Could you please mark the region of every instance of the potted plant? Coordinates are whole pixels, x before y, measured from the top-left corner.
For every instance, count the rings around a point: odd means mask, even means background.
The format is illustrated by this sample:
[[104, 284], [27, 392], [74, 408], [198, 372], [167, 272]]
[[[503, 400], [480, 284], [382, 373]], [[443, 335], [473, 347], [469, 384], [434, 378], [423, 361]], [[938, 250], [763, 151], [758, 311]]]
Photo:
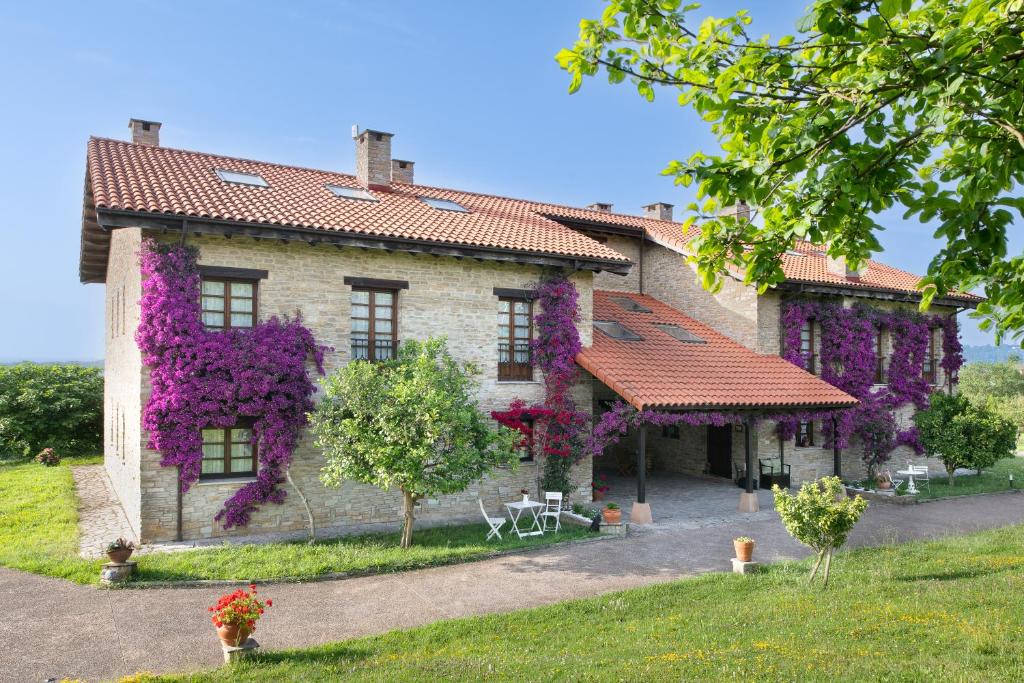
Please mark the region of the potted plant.
[[750, 562], [752, 558], [752, 555], [755, 543], [753, 539], [749, 537], [742, 536], [734, 539], [734, 548], [737, 559], [743, 562]]
[[875, 477], [876, 486], [881, 490], [887, 490], [892, 488], [892, 480], [890, 474], [887, 472], [880, 472]]
[[123, 538], [119, 538], [107, 544], [106, 553], [111, 562], [119, 564], [124, 564], [131, 556], [135, 548], [134, 543]]
[[610, 502], [605, 507], [602, 512], [603, 521], [607, 524], [617, 524], [621, 523], [621, 517], [622, 513], [620, 507], [616, 503]]
[[256, 630], [256, 623], [261, 617], [266, 607], [272, 606], [272, 600], [263, 601], [257, 598], [256, 584], [250, 584], [249, 591], [241, 589], [221, 597], [215, 606], [209, 607], [208, 611], [212, 613], [211, 620], [217, 630], [218, 637], [226, 646], [237, 647], [246, 642], [251, 634]]
[[524, 503], [528, 503], [529, 501], [529, 493], [528, 489], [524, 488], [523, 488], [519, 491], [522, 495], [522, 502]]
[[592, 481], [592, 500], [596, 502], [604, 500], [606, 493], [611, 489], [606, 483], [606, 478], [604, 474], [600, 474], [598, 477], [598, 481]]

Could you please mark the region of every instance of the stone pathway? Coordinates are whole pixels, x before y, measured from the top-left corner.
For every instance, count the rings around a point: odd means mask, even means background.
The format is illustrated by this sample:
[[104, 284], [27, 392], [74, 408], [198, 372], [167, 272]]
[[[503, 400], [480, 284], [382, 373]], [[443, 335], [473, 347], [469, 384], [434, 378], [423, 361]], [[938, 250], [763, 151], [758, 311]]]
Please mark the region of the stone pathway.
[[104, 555], [108, 543], [118, 538], [123, 538], [137, 543], [138, 539], [130, 527], [125, 513], [113, 489], [105, 468], [101, 465], [84, 465], [71, 468], [74, 481], [79, 500], [80, 555], [86, 558], [100, 557]]
[[[733, 537], [744, 534], [757, 539], [756, 559], [767, 562], [804, 557], [808, 552], [786, 534], [776, 515], [763, 513], [748, 517], [740, 515], [723, 524], [696, 529], [665, 526], [606, 542], [560, 546], [472, 563], [393, 574], [305, 584], [266, 584], [262, 594], [274, 599], [274, 606], [257, 635], [265, 649], [306, 646], [430, 623], [441, 619], [508, 611], [728, 569]], [[137, 590], [104, 590], [0, 568], [0, 681], [37, 681], [64, 677], [103, 681], [138, 671], [184, 671], [220, 665], [221, 653], [205, 610], [225, 589], [208, 587]], [[852, 533], [849, 545], [857, 547], [958, 534], [1024, 522], [1024, 494], [1002, 494], [951, 499], [913, 506], [873, 505]]]

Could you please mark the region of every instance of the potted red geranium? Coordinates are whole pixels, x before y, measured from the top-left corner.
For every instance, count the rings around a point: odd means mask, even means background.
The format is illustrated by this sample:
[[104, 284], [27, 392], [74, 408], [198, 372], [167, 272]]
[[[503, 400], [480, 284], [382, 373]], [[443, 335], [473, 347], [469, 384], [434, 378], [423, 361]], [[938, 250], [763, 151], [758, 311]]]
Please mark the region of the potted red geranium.
[[592, 481], [592, 500], [596, 502], [604, 500], [606, 494], [610, 489], [606, 482], [607, 480], [605, 474], [598, 474], [598, 481]]
[[256, 623], [262, 615], [266, 607], [272, 606], [272, 600], [263, 601], [257, 598], [256, 584], [250, 584], [249, 591], [242, 589], [221, 597], [215, 606], [208, 608], [212, 614], [211, 621], [215, 625], [220, 640], [227, 646], [238, 647], [247, 641], [249, 637], [256, 629]]

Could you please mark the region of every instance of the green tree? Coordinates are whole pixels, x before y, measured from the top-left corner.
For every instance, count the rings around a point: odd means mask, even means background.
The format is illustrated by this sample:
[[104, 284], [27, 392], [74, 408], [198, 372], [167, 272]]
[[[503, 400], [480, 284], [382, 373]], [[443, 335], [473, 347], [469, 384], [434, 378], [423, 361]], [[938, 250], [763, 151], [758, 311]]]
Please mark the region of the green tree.
[[59, 456], [93, 454], [102, 450], [103, 384], [102, 374], [99, 369], [70, 364], [47, 364], [22, 363], [12, 366], [0, 366], [0, 455], [30, 455], [48, 446], [54, 448]]
[[1024, 395], [1024, 375], [1021, 371], [1021, 363], [1019, 357], [1011, 357], [1008, 361], [994, 363], [974, 362], [966, 364], [958, 373], [958, 390], [974, 402], [981, 403], [990, 398], [1004, 399]]
[[515, 449], [517, 434], [503, 426], [495, 430], [486, 423], [476, 404], [475, 367], [457, 362], [449, 355], [444, 337], [423, 342], [409, 341], [401, 346], [397, 360], [377, 363], [353, 361], [324, 380], [325, 396], [310, 416], [311, 429], [327, 460], [320, 479], [327, 485], [336, 486], [346, 479], [371, 484], [385, 490], [396, 488], [403, 493], [403, 530], [401, 546], [407, 549], [411, 544], [416, 501], [428, 496], [460, 492], [498, 465], [516, 466], [519, 460]]
[[[1007, 230], [1024, 209], [1024, 15], [1024, 0], [814, 0], [793, 34], [774, 39], [749, 35], [750, 14], [694, 21], [698, 3], [681, 6], [680, 0], [610, 0], [600, 18], [581, 21], [577, 43], [555, 57], [571, 77], [570, 92], [604, 68], [612, 84], [631, 79], [640, 95], [651, 101], [658, 86], [678, 90], [678, 101], [709, 122], [720, 143], [721, 153], [696, 152], [686, 160], [671, 162], [664, 172], [683, 185], [699, 184], [688, 225], [703, 220], [692, 253], [707, 288], [715, 288], [730, 266], [738, 266], [761, 291], [783, 279], [779, 258], [799, 240], [810, 240], [855, 267], [880, 248], [878, 212], [900, 205], [923, 222], [937, 221], [936, 237], [944, 242], [922, 281], [925, 308], [935, 295], [984, 287], [988, 300], [977, 307], [983, 326], [1018, 338], [1024, 325], [1024, 256], [1007, 254]], [[749, 221], [718, 214], [721, 209], [743, 201], [755, 209]]]
[[995, 414], [985, 406], [972, 404], [965, 396], [934, 393], [930, 399], [930, 407], [926, 410], [917, 412], [913, 419], [919, 431], [921, 442], [928, 454], [941, 459], [947, 471], [950, 485], [955, 485], [955, 472], [957, 468], [972, 467], [980, 471], [985, 467], [989, 467], [999, 459], [1013, 455], [1016, 439], [1016, 428], [1010, 421]]
[[808, 579], [812, 583], [824, 558], [823, 588], [828, 586], [833, 551], [845, 544], [849, 534], [868, 504], [860, 495], [849, 499], [839, 478], [833, 476], [823, 478], [816, 482], [805, 482], [795, 495], [775, 484], [772, 489], [775, 499], [775, 506], [786, 529], [795, 539], [814, 550], [816, 559]]

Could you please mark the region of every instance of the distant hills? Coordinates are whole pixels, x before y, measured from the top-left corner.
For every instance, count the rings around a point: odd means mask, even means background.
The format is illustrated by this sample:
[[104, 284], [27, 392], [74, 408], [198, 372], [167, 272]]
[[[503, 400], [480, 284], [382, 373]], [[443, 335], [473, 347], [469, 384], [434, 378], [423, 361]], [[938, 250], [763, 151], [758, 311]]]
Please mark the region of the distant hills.
[[21, 362], [36, 362], [43, 365], [56, 364], [63, 364], [80, 365], [86, 367], [94, 367], [103, 369], [104, 365], [104, 360], [91, 360], [89, 361], [0, 361], [0, 365], [15, 365]]
[[1000, 346], [988, 345], [964, 345], [963, 352], [965, 362], [1002, 362], [1008, 359], [1012, 354], [1024, 359], [1024, 351], [1019, 346], [1013, 345], [1004, 345]]

